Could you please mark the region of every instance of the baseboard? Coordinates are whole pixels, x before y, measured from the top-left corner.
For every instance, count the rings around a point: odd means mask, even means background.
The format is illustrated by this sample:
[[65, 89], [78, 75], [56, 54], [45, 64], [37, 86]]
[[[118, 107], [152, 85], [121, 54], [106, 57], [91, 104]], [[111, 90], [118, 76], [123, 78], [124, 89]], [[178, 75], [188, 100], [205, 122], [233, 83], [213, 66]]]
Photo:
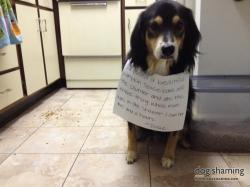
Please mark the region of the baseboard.
[[36, 103], [37, 103], [37, 101], [41, 99], [50, 93], [64, 86], [65, 86], [65, 80], [59, 79], [58, 80], [52, 83], [46, 87], [34, 93], [29, 96], [24, 97], [21, 99], [12, 104], [5, 108], [0, 111], [0, 127], [4, 126], [6, 124], [10, 121], [12, 120], [25, 111]]
[[79, 88], [101, 88], [99, 89], [104, 88], [117, 88], [118, 86], [118, 84], [119, 80], [67, 80], [67, 88], [73, 89], [74, 87], [74, 89]]

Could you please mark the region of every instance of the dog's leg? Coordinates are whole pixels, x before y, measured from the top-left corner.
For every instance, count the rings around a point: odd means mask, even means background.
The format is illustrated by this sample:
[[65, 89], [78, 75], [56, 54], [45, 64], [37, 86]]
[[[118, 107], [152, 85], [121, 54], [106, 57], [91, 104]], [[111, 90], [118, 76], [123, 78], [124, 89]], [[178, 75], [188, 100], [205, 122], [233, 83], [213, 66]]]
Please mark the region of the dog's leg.
[[175, 157], [175, 153], [177, 144], [178, 143], [179, 135], [180, 132], [179, 131], [175, 131], [170, 133], [166, 144], [164, 153], [162, 159], [162, 166], [165, 168], [171, 168], [169, 167], [173, 166]]
[[131, 124], [133, 123], [128, 123], [128, 145], [127, 156], [126, 160], [127, 158], [127, 163], [130, 164], [134, 163], [136, 161], [137, 157], [137, 145], [136, 134], [136, 130], [135, 125]]

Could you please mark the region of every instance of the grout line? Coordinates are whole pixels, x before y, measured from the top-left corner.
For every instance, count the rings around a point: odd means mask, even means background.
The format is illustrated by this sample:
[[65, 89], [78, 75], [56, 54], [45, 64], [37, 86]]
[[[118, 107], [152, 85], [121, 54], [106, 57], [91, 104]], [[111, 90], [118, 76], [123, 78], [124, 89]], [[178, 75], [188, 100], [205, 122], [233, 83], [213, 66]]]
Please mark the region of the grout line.
[[[232, 167], [229, 163], [229, 161], [228, 163], [223, 154], [226, 154], [221, 152], [219, 154], [222, 158], [227, 166], [230, 168], [232, 168]], [[242, 187], [244, 187], [239, 180], [237, 180], [238, 184]]]
[[223, 155], [223, 153], [219, 153], [219, 154], [224, 161], [226, 165], [230, 168], [231, 168], [231, 167], [226, 160]]
[[73, 165], [74, 167], [76, 161], [81, 153], [81, 151], [90, 134], [92, 130], [93, 129], [96, 122], [106, 102], [111, 92], [110, 89], [109, 91], [101, 108], [100, 109], [100, 110], [93, 124], [93, 125], [90, 130], [83, 143], [73, 163], [72, 164], [72, 165], [69, 170], [61, 186], [62, 187], [63, 187], [69, 175], [73, 168]]
[[1, 162], [0, 160], [0, 165], [9, 158], [10, 154], [11, 153], [0, 153], [0, 155], [7, 155]]
[[149, 171], [149, 177], [150, 183], [150, 187], [152, 187], [152, 182], [151, 173], [151, 169], [150, 156], [149, 148], [149, 144], [148, 143], [147, 149], [148, 153], [147, 151], [148, 155], [148, 159]]

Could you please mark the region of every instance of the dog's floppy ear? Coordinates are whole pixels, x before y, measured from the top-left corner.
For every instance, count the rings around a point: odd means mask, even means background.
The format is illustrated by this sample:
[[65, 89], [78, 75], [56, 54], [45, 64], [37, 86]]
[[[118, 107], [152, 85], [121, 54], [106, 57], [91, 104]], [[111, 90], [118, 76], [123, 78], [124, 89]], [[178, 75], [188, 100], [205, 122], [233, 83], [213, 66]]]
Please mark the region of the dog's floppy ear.
[[183, 15], [184, 22], [185, 26], [185, 36], [182, 49], [181, 50], [179, 56], [181, 63], [184, 67], [184, 70], [192, 71], [195, 64], [195, 58], [198, 52], [197, 48], [199, 43], [201, 39], [201, 35], [194, 19], [193, 14], [191, 10], [187, 8], [184, 8]]
[[145, 41], [146, 28], [145, 23], [144, 16], [144, 12], [142, 12], [139, 17], [136, 24], [131, 36], [130, 42], [130, 46], [131, 48], [127, 58], [131, 58], [131, 60], [132, 64], [136, 67], [140, 67], [144, 72], [148, 67], [147, 66], [146, 57], [147, 53], [147, 49]]

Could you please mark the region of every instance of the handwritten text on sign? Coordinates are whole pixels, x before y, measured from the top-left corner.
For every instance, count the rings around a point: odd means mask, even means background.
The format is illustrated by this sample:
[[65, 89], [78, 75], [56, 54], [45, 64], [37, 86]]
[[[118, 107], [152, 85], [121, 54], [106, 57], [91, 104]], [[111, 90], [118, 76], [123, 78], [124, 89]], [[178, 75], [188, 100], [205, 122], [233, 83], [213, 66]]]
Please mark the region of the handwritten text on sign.
[[126, 120], [142, 127], [153, 130], [166, 132], [171, 131], [175, 131], [183, 129], [187, 106], [189, 85], [189, 75], [184, 73], [167, 76], [153, 75], [149, 75], [135, 68], [128, 61], [122, 73], [122, 76], [117, 90], [114, 108], [114, 112]]

